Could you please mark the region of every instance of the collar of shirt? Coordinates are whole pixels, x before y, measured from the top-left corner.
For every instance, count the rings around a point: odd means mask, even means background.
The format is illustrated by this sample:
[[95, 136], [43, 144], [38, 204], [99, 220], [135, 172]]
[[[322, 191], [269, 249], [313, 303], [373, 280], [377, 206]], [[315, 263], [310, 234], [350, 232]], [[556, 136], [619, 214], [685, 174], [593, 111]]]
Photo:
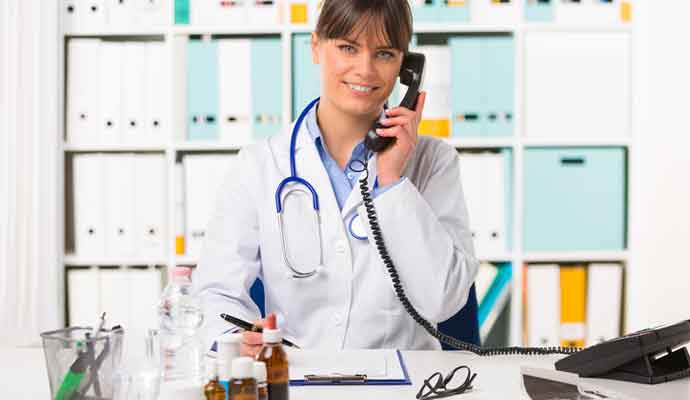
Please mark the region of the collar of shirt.
[[[336, 199], [341, 210], [349, 195], [352, 189], [357, 182], [360, 174], [350, 170], [350, 165], [357, 160], [363, 163], [365, 152], [364, 140], [360, 141], [354, 148], [350, 158], [346, 164], [345, 170], [341, 170], [328, 151], [324, 142], [320, 128], [317, 121], [317, 103], [309, 112], [305, 118], [306, 127], [317, 148], [319, 154], [330, 180], [336, 196]], [[377, 179], [374, 186], [376, 189], [377, 183]], [[381, 117], [385, 117], [383, 111]]]

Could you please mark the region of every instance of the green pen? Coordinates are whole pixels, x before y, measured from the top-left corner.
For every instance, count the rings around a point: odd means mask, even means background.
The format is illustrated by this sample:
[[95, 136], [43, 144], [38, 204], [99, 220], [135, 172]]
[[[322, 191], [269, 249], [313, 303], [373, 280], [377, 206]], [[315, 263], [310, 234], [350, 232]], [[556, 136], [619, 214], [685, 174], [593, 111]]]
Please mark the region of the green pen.
[[69, 370], [66, 374], [56, 395], [54, 400], [70, 400], [78, 389], [86, 371], [88, 361], [87, 352], [80, 352], [77, 358], [71, 366]]

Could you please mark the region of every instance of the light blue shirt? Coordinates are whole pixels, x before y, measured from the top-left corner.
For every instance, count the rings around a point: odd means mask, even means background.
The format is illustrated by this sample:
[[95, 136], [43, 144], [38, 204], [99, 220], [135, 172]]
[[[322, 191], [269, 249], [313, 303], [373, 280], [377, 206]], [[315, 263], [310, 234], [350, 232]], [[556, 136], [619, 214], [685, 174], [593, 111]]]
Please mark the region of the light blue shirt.
[[[318, 125], [317, 118], [317, 103], [309, 112], [306, 116], [304, 121], [310, 136], [314, 141], [321, 159], [326, 170], [333, 188], [339, 208], [341, 211], [345, 203], [354, 186], [358, 184], [359, 177], [361, 173], [354, 172], [350, 169], [350, 165], [354, 162], [353, 169], [361, 169], [362, 165], [355, 160], [364, 161], [366, 148], [365, 150], [364, 140], [360, 141], [353, 149], [349, 160], [342, 171], [329, 153], [323, 140], [322, 133]], [[378, 180], [375, 181], [372, 195], [374, 198], [399, 184], [405, 178], [401, 178], [396, 182], [383, 188], [378, 187]], [[371, 159], [372, 154], [370, 151], [369, 155]]]

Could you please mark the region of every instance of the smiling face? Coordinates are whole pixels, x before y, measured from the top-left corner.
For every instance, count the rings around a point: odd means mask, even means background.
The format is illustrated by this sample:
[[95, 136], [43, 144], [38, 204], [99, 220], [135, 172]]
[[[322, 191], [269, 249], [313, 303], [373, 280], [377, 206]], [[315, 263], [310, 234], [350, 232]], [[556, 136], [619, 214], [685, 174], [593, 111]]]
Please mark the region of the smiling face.
[[327, 39], [319, 38], [316, 33], [312, 33], [312, 55], [314, 63], [320, 64], [321, 78], [321, 98], [330, 102], [340, 112], [356, 117], [375, 119], [381, 111], [384, 104], [395, 86], [402, 62], [403, 54], [401, 50], [392, 47], [381, 21], [373, 18], [364, 18], [349, 34], [341, 38]]

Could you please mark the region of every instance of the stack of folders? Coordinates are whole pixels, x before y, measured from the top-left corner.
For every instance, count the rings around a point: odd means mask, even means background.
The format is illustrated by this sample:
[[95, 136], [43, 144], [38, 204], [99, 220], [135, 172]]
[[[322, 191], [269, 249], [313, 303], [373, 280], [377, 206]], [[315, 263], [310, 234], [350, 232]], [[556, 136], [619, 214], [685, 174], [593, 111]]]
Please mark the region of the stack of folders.
[[212, 155], [186, 155], [181, 164], [176, 165], [176, 188], [185, 188], [176, 192], [176, 253], [195, 259], [200, 255], [208, 224], [218, 203], [219, 190], [232, 167], [233, 155], [228, 155], [216, 154]]
[[427, 94], [424, 115], [419, 128], [420, 133], [440, 137], [456, 136], [461, 137], [486, 137], [509, 136], [513, 133], [514, 76], [514, 42], [512, 36], [452, 36], [447, 39], [447, 44], [421, 45], [415, 46], [412, 51], [423, 53], [426, 57], [423, 87]]
[[512, 267], [510, 263], [493, 264], [487, 263], [482, 263], [479, 268], [475, 281], [475, 288], [477, 296], [478, 306], [478, 315], [480, 332], [482, 339], [486, 338], [504, 307], [508, 302], [511, 287]]
[[194, 141], [218, 141], [240, 145], [278, 133], [282, 127], [282, 74], [275, 67], [281, 64], [281, 43], [279, 37], [258, 37], [244, 39], [190, 40], [187, 51], [187, 80], [188, 86], [187, 113], [187, 139]]
[[73, 38], [68, 41], [67, 90], [67, 141], [73, 144], [139, 144], [164, 143], [165, 133], [170, 127], [168, 112], [168, 95], [167, 66], [164, 61], [164, 52], [163, 43], [158, 41], [136, 42], [109, 41], [97, 39]]
[[613, 263], [593, 263], [588, 265], [558, 265], [554, 264], [536, 265], [526, 265], [525, 282], [526, 337], [530, 346], [559, 346], [582, 347], [591, 345], [620, 336], [620, 328], [623, 279], [623, 268], [621, 264]]
[[281, 23], [283, 10], [283, 0], [277, 0], [213, 1], [207, 0], [175, 0], [175, 19], [177, 24], [187, 24], [215, 26], [229, 26], [233, 27], [252, 26], [261, 26], [266, 27], [277, 26]]
[[166, 188], [166, 172], [164, 155], [154, 154], [94, 154], [89, 153], [73, 155], [73, 183], [75, 256], [89, 258], [135, 258], [160, 259], [165, 256], [166, 218], [165, 204]]
[[632, 21], [632, 0], [567, 0], [557, 1], [527, 0], [525, 13], [528, 21], [543, 22], [553, 22], [565, 24], [613, 24], [626, 23]]
[[413, 16], [416, 23], [441, 23], [468, 22], [489, 24], [518, 22], [518, 8], [516, 5], [519, 0], [449, 0], [443, 1], [421, 0], [409, 0], [412, 6]]
[[115, 1], [109, 0], [61, 0], [61, 17], [63, 30], [68, 33], [102, 32], [106, 30], [120, 30], [124, 31], [136, 28], [149, 28], [167, 25], [168, 21], [167, 17], [170, 4], [172, 0], [119, 0]]
[[512, 194], [511, 185], [511, 157], [509, 151], [499, 152], [461, 153], [459, 157], [461, 181], [469, 216], [469, 224], [473, 235], [476, 252], [480, 257], [505, 254], [510, 249], [510, 207]]
[[146, 267], [141, 267], [68, 267], [67, 272], [67, 286], [68, 320], [69, 326], [88, 326], [93, 323], [94, 317], [104, 312], [108, 314], [108, 319], [123, 326], [129, 334], [133, 334], [141, 338], [149, 328], [154, 328], [157, 320], [156, 305], [162, 289], [163, 270], [152, 266]]

